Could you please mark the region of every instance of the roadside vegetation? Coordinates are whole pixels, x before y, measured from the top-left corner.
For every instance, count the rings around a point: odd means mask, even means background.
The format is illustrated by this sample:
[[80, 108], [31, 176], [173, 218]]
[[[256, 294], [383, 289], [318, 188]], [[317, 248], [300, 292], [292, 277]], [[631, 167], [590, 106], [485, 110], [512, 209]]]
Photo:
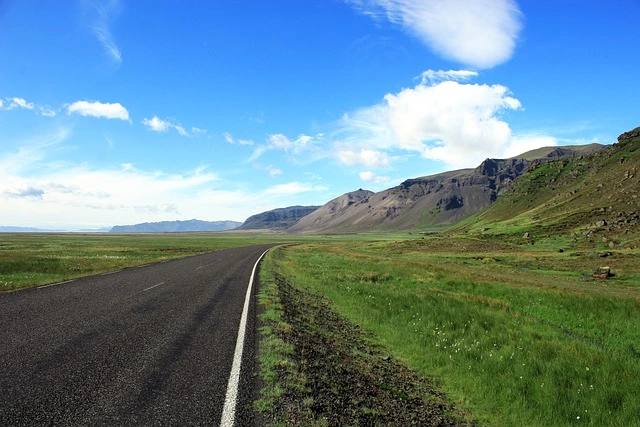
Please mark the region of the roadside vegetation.
[[[582, 422], [594, 425], [634, 425], [640, 408], [637, 392], [640, 382], [640, 251], [622, 248], [606, 252], [594, 246], [589, 250], [560, 238], [549, 238], [535, 245], [523, 241], [519, 244], [457, 236], [448, 236], [390, 242], [316, 242], [278, 248], [271, 253], [261, 273], [281, 297], [293, 292], [327, 298], [331, 309], [362, 329], [367, 338], [385, 354], [432, 383], [460, 408], [470, 411], [477, 422], [493, 425], [565, 425]], [[287, 361], [273, 372], [292, 372], [287, 365], [304, 372], [303, 347], [291, 337], [296, 328], [286, 316], [282, 327], [290, 332], [279, 334]], [[611, 265], [615, 276], [606, 281], [590, 277], [594, 268], [606, 262]], [[324, 326], [315, 316], [305, 320], [309, 327], [325, 331]], [[329, 342], [340, 339], [340, 334], [329, 334]], [[287, 278], [286, 282], [272, 279], [278, 276]], [[302, 381], [300, 387], [314, 387]]]

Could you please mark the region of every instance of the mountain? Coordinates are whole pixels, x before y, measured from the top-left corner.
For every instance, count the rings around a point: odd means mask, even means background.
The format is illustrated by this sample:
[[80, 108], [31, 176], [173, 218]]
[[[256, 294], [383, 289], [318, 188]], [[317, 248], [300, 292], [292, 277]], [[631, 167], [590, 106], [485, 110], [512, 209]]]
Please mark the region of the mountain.
[[167, 221], [137, 224], [133, 225], [119, 225], [112, 227], [109, 232], [116, 233], [156, 233], [179, 232], [195, 232], [218, 231], [224, 231], [233, 229], [243, 224], [235, 221], [204, 221], [193, 219], [185, 221]]
[[450, 226], [487, 208], [521, 175], [526, 171], [530, 164], [548, 161], [557, 158], [576, 158], [603, 149], [598, 143], [585, 146], [548, 147], [528, 152], [510, 159], [487, 159], [474, 169], [464, 169], [406, 180], [398, 186], [376, 193], [361, 190], [338, 197], [302, 219], [286, 231], [294, 233], [341, 233], [371, 231], [397, 231]]
[[322, 232], [329, 229], [333, 232], [348, 231], [343, 229], [342, 225], [345, 220], [352, 220], [356, 226], [358, 223], [358, 218], [352, 218], [350, 214], [352, 207], [357, 206], [367, 202], [369, 197], [376, 193], [366, 190], [360, 189], [340, 196], [328, 202], [317, 210], [302, 218], [296, 223], [286, 230], [291, 233], [308, 232]]
[[38, 228], [28, 227], [6, 226], [0, 226], [0, 232], [5, 233], [3, 232], [12, 233], [26, 233], [47, 232], [59, 232], [64, 230], [41, 229]]
[[617, 143], [585, 156], [559, 159], [548, 162], [532, 163], [527, 170], [501, 198], [488, 209], [455, 226], [454, 230], [492, 234], [511, 234], [520, 237], [525, 234], [532, 236], [566, 234], [576, 239], [591, 239], [600, 234], [606, 239], [622, 238], [636, 235], [640, 230], [640, 127], [619, 136]]
[[301, 218], [317, 210], [321, 206], [293, 206], [285, 208], [280, 208], [254, 215], [248, 218], [241, 226], [236, 229], [240, 230], [253, 230], [260, 229], [283, 230], [293, 225]]

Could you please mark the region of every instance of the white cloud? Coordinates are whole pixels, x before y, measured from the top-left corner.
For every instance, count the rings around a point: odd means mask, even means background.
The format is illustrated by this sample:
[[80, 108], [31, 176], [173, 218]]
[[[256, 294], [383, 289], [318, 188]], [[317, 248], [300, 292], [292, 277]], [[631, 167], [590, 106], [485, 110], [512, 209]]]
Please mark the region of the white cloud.
[[168, 121], [164, 121], [160, 119], [155, 115], [150, 119], [145, 118], [142, 123], [148, 127], [153, 131], [158, 132], [165, 132], [172, 126]]
[[280, 169], [272, 165], [267, 165], [265, 166], [257, 164], [254, 164], [253, 167], [259, 170], [263, 170], [268, 172], [270, 176], [274, 177], [275, 176], [282, 175], [284, 172]]
[[[65, 229], [89, 228], [154, 221], [198, 218], [205, 220], [232, 220], [241, 221], [256, 213], [290, 204], [313, 204], [309, 201], [324, 197], [327, 187], [301, 182], [269, 186], [256, 182], [249, 184], [236, 180], [224, 181], [217, 172], [203, 166], [187, 171], [169, 172], [139, 169], [132, 163], [97, 167], [81, 161], [75, 162], [69, 158], [62, 162], [55, 161], [71, 133], [63, 127], [52, 132], [34, 137], [16, 145], [12, 150], [0, 152], [0, 224]], [[271, 165], [264, 168], [270, 173], [278, 175], [280, 170]]]
[[469, 66], [480, 68], [490, 68], [505, 62], [513, 55], [517, 39], [522, 27], [522, 14], [514, 0], [350, 0], [357, 10], [376, 19], [385, 19], [402, 26], [441, 56]]
[[380, 168], [389, 166], [389, 158], [388, 153], [365, 147], [351, 147], [348, 145], [337, 141], [334, 145], [337, 158], [343, 163], [347, 165], [363, 165], [370, 167]]
[[[182, 125], [173, 122], [169, 120], [163, 120], [155, 115], [150, 119], [146, 118], [141, 122], [152, 131], [162, 133], [172, 129], [176, 130], [179, 134], [186, 137], [190, 137], [191, 135]], [[206, 131], [202, 129], [193, 127], [192, 130], [192, 134], [197, 135], [206, 133]]]
[[[252, 162], [256, 160], [265, 153], [270, 150], [278, 150], [287, 153], [290, 161], [298, 163], [302, 162], [306, 163], [313, 162], [321, 158], [327, 157], [327, 154], [323, 152], [322, 145], [324, 135], [320, 133], [314, 136], [302, 134], [293, 140], [281, 133], [271, 134], [267, 136], [267, 144], [256, 147], [247, 162]], [[225, 134], [228, 142], [229, 140]]]
[[548, 135], [536, 134], [521, 134], [519, 135], [514, 135], [509, 146], [505, 149], [503, 157], [507, 158], [516, 156], [535, 149], [542, 147], [554, 146], [558, 145], [558, 140], [554, 137]]
[[364, 171], [359, 173], [359, 175], [360, 179], [366, 182], [377, 184], [386, 183], [390, 181], [390, 178], [386, 176], [379, 176], [374, 173], [375, 172], [368, 171]]
[[230, 144], [235, 144], [248, 146], [249, 145], [254, 145], [254, 142], [251, 140], [242, 139], [238, 139], [236, 140], [230, 133], [226, 132], [223, 135], [226, 141]]
[[108, 103], [81, 101], [76, 101], [68, 106], [67, 109], [68, 114], [76, 113], [85, 116], [89, 116], [99, 118], [129, 120], [129, 114], [125, 107], [124, 107], [119, 103]]
[[42, 115], [48, 117], [52, 117], [56, 116], [56, 111], [51, 108], [52, 107], [46, 106], [36, 105], [35, 103], [26, 101], [24, 98], [14, 97], [8, 97], [4, 99], [7, 102], [6, 107], [4, 101], [0, 98], [0, 110], [14, 110], [19, 109], [34, 110], [38, 112]]
[[112, 60], [118, 63], [122, 63], [122, 55], [120, 50], [115, 42], [113, 35], [110, 29], [110, 21], [115, 14], [117, 14], [120, 8], [120, 0], [85, 0], [82, 2], [88, 21], [88, 26]]
[[419, 153], [424, 158], [442, 161], [452, 167], [472, 167], [487, 157], [502, 157], [511, 152], [513, 147], [525, 144], [513, 138], [509, 124], [502, 119], [502, 114], [509, 111], [521, 109], [520, 101], [510, 95], [509, 89], [501, 85], [472, 84], [449, 80], [437, 81], [450, 75], [457, 79], [474, 75], [467, 73], [448, 72], [425, 72], [421, 82], [413, 88], [404, 89], [397, 93], [386, 95], [382, 103], [346, 114], [335, 138], [341, 142], [336, 145], [339, 159], [346, 164], [362, 164], [372, 168], [386, 166], [390, 159], [379, 154], [396, 150]]
[[270, 187], [265, 190], [264, 193], [270, 195], [293, 195], [313, 191], [326, 191], [328, 187], [322, 186], [316, 186], [304, 183], [296, 182], [292, 182], [285, 184], [281, 184]]
[[292, 151], [296, 153], [303, 151], [310, 146], [314, 138], [310, 136], [304, 134], [293, 140], [290, 139], [284, 135], [279, 133], [280, 134], [275, 134], [269, 135], [268, 139], [270, 143], [271, 147], [279, 149], [286, 151]]
[[11, 103], [6, 107], [8, 111], [9, 110], [20, 108], [25, 109], [32, 110], [36, 107], [33, 103], [29, 102], [22, 98], [13, 97], [15, 98], [7, 98], [7, 100]]

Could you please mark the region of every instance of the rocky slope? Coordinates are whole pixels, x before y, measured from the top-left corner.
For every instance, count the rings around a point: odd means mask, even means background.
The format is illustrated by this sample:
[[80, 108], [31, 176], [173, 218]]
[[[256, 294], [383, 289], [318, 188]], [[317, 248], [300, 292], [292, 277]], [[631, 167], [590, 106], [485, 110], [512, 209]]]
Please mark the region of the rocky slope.
[[587, 146], [549, 147], [529, 152], [511, 159], [487, 159], [475, 169], [462, 169], [414, 179], [409, 179], [397, 186], [377, 193], [361, 190], [338, 197], [304, 218], [286, 231], [296, 233], [342, 233], [368, 231], [397, 231], [431, 227], [442, 227], [454, 224], [490, 206], [511, 185], [514, 180], [525, 172], [530, 164], [556, 158], [569, 158], [579, 156], [599, 150], [603, 147], [595, 143]]
[[237, 229], [240, 230], [252, 230], [261, 229], [280, 230], [285, 229], [293, 225], [300, 219], [313, 212], [319, 208], [319, 206], [291, 206], [293, 207], [281, 208], [272, 210], [251, 216]]
[[569, 233], [576, 238], [593, 238], [596, 234], [608, 239], [635, 235], [640, 229], [640, 127], [619, 136], [618, 143], [588, 155], [575, 158], [565, 158], [548, 162], [531, 164], [524, 175], [495, 204], [456, 227], [462, 230], [504, 233], [508, 230], [523, 231], [519, 227], [526, 226], [528, 234], [558, 234]]

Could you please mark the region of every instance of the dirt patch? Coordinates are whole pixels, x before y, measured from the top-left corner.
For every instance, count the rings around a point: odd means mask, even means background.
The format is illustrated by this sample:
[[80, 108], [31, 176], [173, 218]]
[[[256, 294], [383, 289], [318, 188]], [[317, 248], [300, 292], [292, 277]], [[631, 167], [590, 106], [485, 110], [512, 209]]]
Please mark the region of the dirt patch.
[[305, 386], [284, 396], [283, 406], [276, 411], [286, 415], [287, 425], [304, 425], [411, 426], [447, 426], [471, 424], [463, 412], [455, 408], [429, 380], [417, 375], [390, 357], [380, 348], [372, 344], [362, 330], [333, 311], [326, 299], [293, 286], [282, 277], [275, 277], [284, 313], [284, 321], [291, 327], [280, 337], [294, 346], [293, 358]]

